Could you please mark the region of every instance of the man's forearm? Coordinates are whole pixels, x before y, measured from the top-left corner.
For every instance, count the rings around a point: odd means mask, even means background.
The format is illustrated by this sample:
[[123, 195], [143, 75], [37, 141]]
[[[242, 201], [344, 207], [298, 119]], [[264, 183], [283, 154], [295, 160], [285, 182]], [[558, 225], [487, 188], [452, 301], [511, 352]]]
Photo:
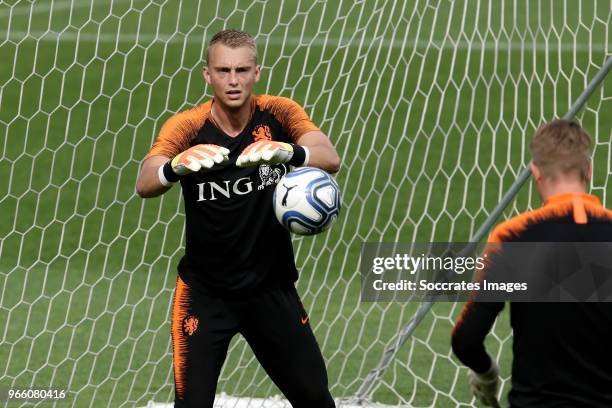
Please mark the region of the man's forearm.
[[307, 164], [308, 166], [320, 168], [330, 173], [336, 173], [340, 167], [340, 159], [334, 148], [326, 145], [315, 144], [317, 145], [310, 145], [305, 147], [308, 149], [308, 160]]
[[452, 336], [452, 348], [454, 353], [461, 362], [477, 373], [486, 373], [491, 367], [492, 361], [485, 349], [484, 344], [485, 338], [493, 325], [498, 314], [503, 308], [503, 303], [475, 303], [469, 302], [465, 307], [457, 321]]
[[159, 175], [159, 168], [165, 164], [170, 159], [163, 156], [154, 156], [145, 160], [142, 166], [136, 185], [136, 191], [139, 196], [143, 198], [152, 198], [161, 195], [171, 188], [171, 186], [165, 186], [160, 182]]

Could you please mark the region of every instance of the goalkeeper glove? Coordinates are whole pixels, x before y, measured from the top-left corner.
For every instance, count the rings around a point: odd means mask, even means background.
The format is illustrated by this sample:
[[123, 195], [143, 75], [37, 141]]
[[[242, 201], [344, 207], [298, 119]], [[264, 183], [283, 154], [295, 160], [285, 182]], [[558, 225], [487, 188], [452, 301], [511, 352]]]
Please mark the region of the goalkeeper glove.
[[179, 154], [169, 161], [164, 165], [160, 167], [159, 174], [159, 178], [162, 185], [167, 186], [179, 180], [180, 176], [199, 171], [201, 169], [211, 169], [215, 164], [219, 164], [228, 161], [229, 150], [227, 148], [211, 144], [199, 144], [188, 149]]
[[480, 402], [486, 406], [496, 407], [500, 407], [499, 403], [496, 396], [499, 385], [499, 368], [496, 362], [492, 360], [491, 368], [486, 372], [481, 374], [471, 371], [470, 376], [470, 382], [471, 390], [474, 395]]
[[278, 164], [285, 163], [297, 166], [303, 166], [307, 164], [308, 160], [308, 151], [305, 147], [295, 144], [273, 141], [260, 140], [251, 144], [244, 149], [237, 159], [236, 164], [239, 167], [246, 167], [261, 164]]

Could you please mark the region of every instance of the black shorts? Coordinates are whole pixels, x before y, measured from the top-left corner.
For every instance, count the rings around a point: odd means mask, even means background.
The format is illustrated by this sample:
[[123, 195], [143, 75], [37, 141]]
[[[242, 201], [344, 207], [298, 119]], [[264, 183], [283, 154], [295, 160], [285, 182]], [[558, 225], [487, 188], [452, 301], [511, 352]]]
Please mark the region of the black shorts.
[[240, 332], [249, 344], [258, 360], [271, 378], [295, 408], [326, 408], [335, 406], [328, 389], [327, 371], [320, 350], [310, 326], [309, 320], [294, 286], [266, 290], [245, 299], [225, 299], [194, 292], [179, 277], [173, 303], [172, 326], [175, 391], [175, 407], [213, 407], [217, 381], [232, 337]]

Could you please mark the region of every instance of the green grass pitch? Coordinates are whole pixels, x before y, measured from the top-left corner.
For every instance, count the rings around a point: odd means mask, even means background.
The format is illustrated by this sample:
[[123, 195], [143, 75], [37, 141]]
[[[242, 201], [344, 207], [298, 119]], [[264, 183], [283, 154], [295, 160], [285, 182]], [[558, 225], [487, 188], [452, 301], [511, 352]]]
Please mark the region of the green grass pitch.
[[[385, 2], [372, 0], [330, 2], [289, 0], [217, 2], [171, 1], [0, 1], [0, 361], [0, 387], [65, 387], [70, 397], [55, 406], [143, 406], [150, 400], [169, 401], [173, 398], [169, 317], [178, 260], [182, 253], [184, 215], [177, 187], [161, 198], [143, 201], [133, 193], [140, 162], [166, 118], [211, 96], [201, 77], [205, 39], [224, 27], [238, 27], [257, 34], [263, 77], [255, 92], [288, 95], [304, 105], [318, 125], [331, 137], [344, 161], [337, 178], [343, 192], [343, 215], [329, 232], [312, 238], [296, 238], [294, 248], [302, 271], [298, 286], [328, 364], [332, 393], [339, 398], [351, 396], [417, 307], [417, 303], [359, 303], [359, 253], [362, 242], [467, 241], [528, 161], [528, 139], [540, 122], [565, 113], [610, 53], [610, 3], [604, 0], [576, 2], [505, 2], [449, 1]], [[449, 334], [461, 305], [437, 303], [373, 390], [373, 400], [393, 404], [403, 401], [415, 406], [471, 405], [466, 373], [450, 355]], [[593, 192], [611, 206], [611, 84], [610, 78], [578, 117], [596, 139]], [[232, 395], [259, 396], [279, 394], [242, 341], [236, 338], [219, 383], [219, 390]], [[508, 379], [511, 339], [506, 314], [502, 315], [488, 344]], [[539, 204], [533, 189], [524, 187], [505, 217]]]

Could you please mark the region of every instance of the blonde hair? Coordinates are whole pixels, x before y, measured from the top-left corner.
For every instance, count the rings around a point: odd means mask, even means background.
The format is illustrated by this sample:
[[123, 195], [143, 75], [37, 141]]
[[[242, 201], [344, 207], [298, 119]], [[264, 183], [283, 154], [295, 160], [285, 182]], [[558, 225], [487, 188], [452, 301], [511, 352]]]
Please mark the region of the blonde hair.
[[255, 39], [251, 35], [246, 32], [234, 29], [228, 29], [215, 33], [209, 42], [207, 49], [207, 64], [209, 61], [211, 47], [217, 44], [221, 44], [231, 48], [237, 48], [245, 46], [253, 50], [255, 57], [255, 61], [257, 61], [257, 51]]
[[537, 130], [530, 146], [533, 162], [542, 172], [545, 177], [554, 179], [560, 176], [578, 175], [582, 181], [588, 181], [592, 139], [590, 135], [576, 122], [561, 119], [557, 119], [543, 125]]

